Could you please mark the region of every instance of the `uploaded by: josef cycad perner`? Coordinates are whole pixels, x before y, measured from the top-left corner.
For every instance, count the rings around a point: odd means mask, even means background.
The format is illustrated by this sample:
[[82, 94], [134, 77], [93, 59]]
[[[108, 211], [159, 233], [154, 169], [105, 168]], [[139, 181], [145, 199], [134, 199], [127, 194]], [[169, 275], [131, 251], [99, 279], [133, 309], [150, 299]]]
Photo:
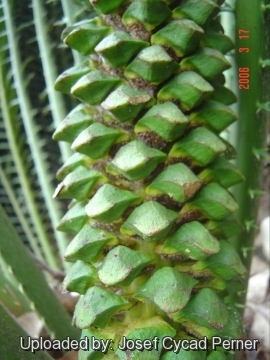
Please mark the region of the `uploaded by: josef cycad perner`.
[[139, 339], [128, 339], [124, 335], [115, 349], [113, 339], [98, 339], [93, 336], [84, 338], [80, 340], [71, 339], [68, 337], [63, 340], [59, 340], [55, 339], [51, 340], [45, 340], [42, 338], [34, 339], [29, 336], [25, 339], [20, 336], [20, 346], [23, 350], [32, 352], [33, 353], [40, 350], [62, 350], [66, 351], [75, 350], [75, 351], [82, 350], [86, 351], [91, 350], [106, 354], [109, 350], [114, 351], [118, 349], [122, 351], [136, 351], [157, 351], [162, 348], [168, 351], [171, 351], [178, 354], [181, 349], [186, 350], [216, 350], [220, 347], [228, 351], [232, 350], [236, 351], [245, 350], [249, 351], [256, 350], [260, 342], [256, 339], [251, 340], [249, 339], [223, 339], [217, 336], [212, 337], [210, 340], [205, 337], [201, 340], [191, 339], [187, 340], [187, 339], [176, 340], [168, 336], [161, 338], [156, 336], [151, 339], [147, 339], [143, 340]]

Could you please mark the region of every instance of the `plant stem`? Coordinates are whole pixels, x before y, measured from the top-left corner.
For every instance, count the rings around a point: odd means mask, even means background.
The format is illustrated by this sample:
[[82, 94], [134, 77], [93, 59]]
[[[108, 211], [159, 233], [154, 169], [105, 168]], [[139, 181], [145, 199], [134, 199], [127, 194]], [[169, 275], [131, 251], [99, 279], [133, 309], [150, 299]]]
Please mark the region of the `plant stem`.
[[[266, 114], [258, 109], [258, 105], [263, 102], [264, 93], [269, 94], [269, 79], [267, 85], [268, 89], [263, 88], [260, 64], [260, 61], [264, 55], [264, 33], [263, 18], [262, 1], [256, 1], [236, 0], [236, 59], [238, 68], [249, 68], [249, 89], [240, 89], [238, 98], [239, 118], [237, 133], [238, 143], [237, 149], [238, 155], [237, 164], [238, 168], [246, 178], [245, 182], [238, 186], [236, 192], [236, 196], [239, 206], [238, 216], [240, 221], [245, 225], [245, 231], [239, 236], [232, 240], [234, 247], [243, 258], [243, 262], [249, 272], [251, 263], [254, 244], [254, 239], [257, 227], [256, 222], [259, 204], [259, 195], [261, 187], [261, 178], [263, 162], [263, 158], [258, 155], [260, 151], [265, 145], [266, 136], [267, 118]], [[247, 275], [244, 286], [245, 291], [241, 294], [240, 303], [243, 305], [245, 301], [248, 278]], [[247, 48], [250, 50], [241, 52], [240, 48]], [[249, 38], [244, 37], [239, 38], [239, 35], [245, 35]]]

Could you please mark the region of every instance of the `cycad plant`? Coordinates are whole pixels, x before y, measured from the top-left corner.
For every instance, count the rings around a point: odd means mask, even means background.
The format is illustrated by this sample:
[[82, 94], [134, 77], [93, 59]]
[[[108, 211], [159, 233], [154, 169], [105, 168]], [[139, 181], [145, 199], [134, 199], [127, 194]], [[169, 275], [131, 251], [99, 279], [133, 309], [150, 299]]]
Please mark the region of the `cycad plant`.
[[[0, 247], [0, 300], [1, 304], [0, 353], [3, 358], [11, 359], [50, 358], [42, 352], [31, 353], [19, 348], [18, 335], [26, 336], [4, 308], [16, 315], [35, 309], [52, 338], [63, 339], [67, 336], [76, 339], [81, 328], [83, 338], [88, 338], [90, 348], [79, 352], [79, 359], [231, 359], [233, 353], [221, 347], [212, 352], [211, 338], [237, 339], [243, 336], [241, 309], [245, 295], [244, 275], [248, 273], [256, 224], [261, 166], [265, 151], [264, 147], [268, 87], [262, 84], [260, 73], [262, 69], [265, 84], [269, 84], [269, 54], [262, 46], [269, 43], [269, 29], [263, 23], [263, 16], [269, 24], [269, 1], [252, 3], [245, 0], [223, 2], [210, 0], [94, 0], [33, 1], [0, 0], [0, 89], [1, 109], [0, 116], [1, 158], [0, 215], [1, 228]], [[51, 284], [57, 270], [67, 271], [63, 289], [81, 294], [72, 322], [78, 329], [70, 327], [70, 319], [46, 282], [36, 264], [46, 270], [46, 278]], [[230, 67], [228, 58], [238, 61], [239, 73], [234, 74], [248, 90], [239, 89], [237, 96], [238, 109], [229, 106], [236, 101], [232, 84], [226, 83], [222, 72]], [[220, 8], [236, 17], [236, 45], [224, 34], [220, 20]], [[66, 162], [58, 172], [59, 185], [53, 196], [72, 200], [66, 215], [54, 229], [61, 218], [58, 200], [52, 200], [54, 172], [59, 163]], [[55, 88], [70, 95], [65, 97], [53, 90], [56, 74], [71, 66], [73, 54], [74, 66], [59, 76]], [[61, 38], [73, 51], [58, 45], [62, 24], [67, 26]], [[52, 121], [57, 128], [53, 137], [61, 143], [49, 142]], [[229, 133], [227, 127], [236, 121], [236, 111], [240, 123]], [[230, 142], [238, 148], [237, 164], [233, 165], [235, 151]], [[63, 121], [66, 111], [82, 101]], [[197, 351], [198, 339], [205, 349]], [[186, 352], [187, 340], [192, 350]], [[233, 30], [233, 23], [226, 23]]]
[[[74, 313], [73, 324], [82, 330], [82, 337], [90, 340], [90, 351], [80, 350], [79, 359], [221, 359], [230, 358], [230, 352], [220, 347], [206, 351], [187, 351], [161, 342], [166, 336], [178, 342], [184, 340], [208, 339], [210, 345], [213, 335], [225, 339], [239, 339], [243, 334], [241, 319], [232, 301], [239, 288], [239, 281], [246, 271], [237, 252], [229, 240], [244, 229], [234, 216], [239, 207], [228, 188], [243, 181], [243, 177], [230, 160], [236, 155], [233, 148], [220, 134], [238, 118], [229, 106], [236, 101], [235, 95], [226, 87], [223, 72], [231, 66], [224, 54], [233, 49], [233, 43], [223, 32], [219, 19], [221, 1], [207, 0], [144, 0], [124, 1], [90, 0], [98, 17], [86, 19], [67, 28], [62, 35], [63, 42], [86, 57], [83, 63], [64, 72], [56, 81], [56, 89], [71, 94], [82, 102], [63, 121], [54, 132], [54, 140], [69, 142], [74, 153], [58, 172], [57, 177], [61, 181], [55, 192], [55, 197], [73, 199], [57, 229], [75, 235], [65, 251], [66, 260], [73, 263], [64, 281], [64, 288], [81, 294]], [[93, 339], [108, 340], [107, 348], [94, 347]], [[191, 347], [185, 350], [199, 350]]]

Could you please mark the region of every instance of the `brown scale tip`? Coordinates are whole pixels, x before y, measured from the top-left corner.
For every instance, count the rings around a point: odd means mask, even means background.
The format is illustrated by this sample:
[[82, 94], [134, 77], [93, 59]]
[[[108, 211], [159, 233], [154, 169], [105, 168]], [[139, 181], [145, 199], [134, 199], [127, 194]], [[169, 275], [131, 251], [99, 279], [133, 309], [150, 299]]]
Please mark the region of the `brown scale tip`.
[[172, 200], [172, 198], [168, 195], [164, 194], [160, 194], [154, 197], [151, 197], [151, 200], [159, 202], [159, 203], [167, 208], [168, 208], [175, 211], [180, 211], [183, 206], [183, 204], [179, 202]]
[[125, 30], [125, 28], [121, 20], [121, 15], [117, 14], [107, 14], [109, 15], [104, 15], [103, 18], [105, 20], [106, 24], [111, 26], [116, 30]]
[[126, 219], [131, 215], [131, 213], [135, 210], [136, 206], [129, 206], [123, 214], [121, 218], [122, 221], [123, 219], [123, 222], [127, 220]]
[[119, 225], [118, 225], [114, 223], [107, 223], [99, 221], [91, 221], [90, 225], [96, 228], [98, 228], [109, 232], [113, 234], [117, 234], [119, 231]]
[[129, 32], [132, 37], [148, 42], [150, 40], [152, 33], [146, 30], [143, 24], [139, 23], [134, 23], [130, 25], [127, 25], [126, 28], [128, 32]]
[[164, 163], [159, 163], [161, 164], [158, 164], [154, 171], [146, 178], [141, 180], [144, 182], [142, 183], [149, 184], [163, 171], [165, 166]]
[[124, 77], [124, 69], [122, 68], [110, 68], [109, 66], [108, 70], [109, 74], [115, 76], [122, 78]]
[[103, 249], [103, 254], [106, 255], [113, 249], [118, 245], [111, 245], [113, 246], [108, 246]]
[[160, 255], [161, 259], [165, 260], [176, 261], [183, 261], [188, 259], [188, 258], [181, 254], [162, 254]]
[[179, 62], [180, 58], [176, 55], [175, 51], [169, 46], [163, 46], [163, 47], [171, 58], [177, 62]]
[[204, 272], [196, 271], [193, 270], [186, 273], [186, 274], [197, 279], [202, 279], [200, 278], [206, 279], [210, 278], [214, 275], [209, 271], [202, 271]]
[[186, 223], [188, 223], [194, 221], [199, 221], [203, 220], [203, 218], [201, 212], [198, 210], [190, 210], [182, 215], [176, 223], [178, 225], [182, 225]]
[[183, 185], [183, 189], [185, 196], [189, 198], [193, 196], [203, 185], [203, 182], [198, 180], [198, 181], [195, 182], [191, 184], [189, 183], [187, 183]]
[[140, 275], [149, 274], [147, 273], [152, 272], [155, 267], [155, 264], [150, 264], [148, 265], [140, 272], [139, 277]]
[[129, 83], [135, 88], [138, 90], [143, 91], [152, 96], [155, 96], [158, 88], [156, 85], [151, 84], [147, 81], [140, 77], [138, 77], [134, 79], [128, 79]]
[[110, 148], [109, 155], [109, 156], [113, 158], [116, 154], [121, 148], [123, 146], [128, 143], [126, 142], [121, 142], [117, 143], [111, 146], [113, 147]]
[[145, 131], [147, 132], [142, 132], [137, 134], [138, 138], [148, 146], [159, 150], [163, 150], [167, 145], [167, 144], [168, 143], [155, 133], [151, 131]]
[[181, 157], [177, 157], [179, 158], [168, 158], [167, 163], [167, 165], [171, 165], [180, 163], [184, 163], [186, 165], [190, 168], [192, 169], [191, 162], [191, 160], [187, 158]]
[[106, 124], [116, 129], [123, 129], [125, 131], [132, 137], [134, 133], [134, 127], [133, 123], [129, 122], [120, 122], [115, 120], [111, 118], [109, 121], [103, 122]]

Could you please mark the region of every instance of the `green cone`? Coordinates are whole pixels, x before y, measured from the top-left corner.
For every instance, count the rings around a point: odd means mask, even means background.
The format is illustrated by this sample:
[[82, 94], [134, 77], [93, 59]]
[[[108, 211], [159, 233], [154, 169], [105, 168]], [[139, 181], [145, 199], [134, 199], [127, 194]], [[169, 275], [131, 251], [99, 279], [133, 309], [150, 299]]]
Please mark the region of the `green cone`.
[[[224, 55], [233, 48], [233, 43], [224, 33], [219, 21], [220, 1], [208, 0], [89, 0], [98, 17], [69, 26], [62, 34], [64, 42], [87, 57], [84, 63], [67, 71], [57, 79], [56, 88], [75, 97], [83, 103], [68, 115], [58, 127], [54, 135], [55, 140], [69, 142], [75, 153], [58, 171], [59, 185], [54, 196], [74, 199], [57, 229], [74, 235], [65, 252], [66, 260], [73, 263], [64, 280], [64, 288], [82, 294], [74, 313], [73, 324], [82, 329], [82, 337], [111, 340], [106, 354], [91, 348], [79, 352], [79, 360], [169, 360], [180, 359], [187, 360], [226, 359], [229, 354], [220, 348], [218, 352], [179, 348], [177, 354], [162, 345], [162, 338], [170, 337], [175, 341], [204, 339], [208, 342], [212, 336], [237, 339], [244, 334], [237, 311], [225, 300], [238, 290], [245, 270], [238, 255], [229, 243], [230, 239], [244, 227], [234, 219], [238, 206], [232, 195], [227, 189], [243, 180], [242, 176], [229, 161], [235, 156], [235, 150], [223, 137], [223, 131], [237, 119], [229, 105], [236, 101], [236, 97], [226, 86], [223, 72], [231, 66]], [[126, 341], [131, 345], [136, 339], [142, 348], [120, 348]]]

